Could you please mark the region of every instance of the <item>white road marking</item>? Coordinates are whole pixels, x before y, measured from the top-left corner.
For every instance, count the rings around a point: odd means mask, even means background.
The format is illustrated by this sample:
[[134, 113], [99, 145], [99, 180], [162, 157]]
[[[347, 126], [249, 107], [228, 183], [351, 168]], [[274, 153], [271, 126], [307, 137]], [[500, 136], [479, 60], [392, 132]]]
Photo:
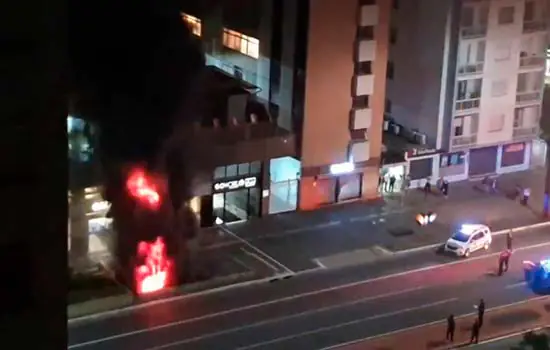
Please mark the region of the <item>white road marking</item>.
[[516, 283], [505, 286], [505, 289], [512, 289], [520, 287], [526, 286], [527, 283], [525, 282], [518, 282], [520, 283]]
[[[343, 347], [365, 342], [398, 334], [439, 324], [444, 324], [448, 321], [445, 318], [440, 320], [434, 321], [418, 325], [400, 329], [376, 335], [358, 339], [351, 341], [345, 342], [331, 346], [320, 349], [321, 350], [332, 350], [339, 349]], [[520, 305], [530, 302], [544, 299], [550, 297], [546, 296], [540, 296], [520, 301], [486, 309], [486, 314], [492, 311], [496, 311], [510, 307], [514, 307]], [[466, 314], [455, 317], [455, 319], [459, 319], [473, 316], [477, 315], [477, 312], [478, 311]]]
[[[450, 298], [448, 299], [442, 300], [396, 311], [372, 316], [352, 321], [319, 328], [314, 330], [277, 338], [271, 340], [258, 343], [251, 345], [238, 348], [237, 350], [246, 350], [253, 349], [285, 341], [316, 334], [361, 323], [389, 317], [397, 316], [401, 314], [437, 306], [453, 302], [458, 300], [458, 298]], [[154, 349], [146, 349], [150, 350]]]
[[[409, 289], [388, 293], [371, 296], [356, 300], [352, 302], [329, 306], [313, 310], [309, 310], [303, 312], [271, 319], [234, 328], [187, 339], [173, 343], [163, 345], [151, 349], [159, 349], [171, 346], [194, 342], [200, 340], [226, 334], [267, 324], [274, 323], [311, 314], [323, 312], [342, 307], [385, 298], [392, 297], [425, 289], [428, 287], [416, 287]], [[232, 309], [225, 311], [169, 323], [162, 325], [115, 335], [86, 342], [75, 344], [68, 347], [68, 349], [74, 349], [88, 346], [106, 342], [127, 337], [145, 333], [150, 333], [175, 326], [179, 326], [195, 322], [208, 320], [216, 317], [225, 316], [233, 313], [251, 310], [255, 308], [251, 305], [236, 309]]]
[[253, 271], [255, 270], [248, 266], [247, 265], [247, 264], [242, 261], [241, 260], [237, 258], [232, 256], [232, 260], [236, 262], [236, 263], [244, 268], [248, 271]]
[[[205, 315], [205, 317], [214, 317], [217, 315], [223, 315], [244, 310], [252, 309], [287, 301], [339, 290], [379, 281], [431, 270], [443, 267], [466, 263], [477, 260], [497, 256], [501, 253], [492, 253], [449, 262], [427, 266], [420, 268], [377, 277], [344, 284], [285, 297], [234, 309], [225, 310], [214, 314]], [[97, 315], [86, 316], [71, 320], [69, 320], [69, 325], [84, 320], [99, 318], [106, 315], [115, 315], [127, 311], [137, 310], [148, 307], [182, 300], [193, 297], [199, 297], [205, 295], [218, 293], [235, 288], [235, 285], [229, 285], [200, 293], [196, 293], [191, 295], [181, 295], [149, 302], [145, 304], [127, 307], [123, 309], [110, 311]], [[273, 276], [262, 279], [253, 281], [242, 282], [240, 286], [247, 286], [271, 281]], [[520, 251], [538, 248], [550, 245], [549, 242], [528, 246], [516, 248], [515, 251]], [[322, 270], [321, 268], [315, 268], [294, 275], [297, 275]], [[140, 334], [141, 330], [136, 332]]]
[[221, 229], [235, 238], [239, 241], [244, 244], [249, 248], [254, 251], [258, 254], [266, 258], [266, 260], [269, 260], [289, 273], [293, 274], [296, 273], [275, 259], [246, 240], [241, 238], [226, 227], [222, 226], [220, 226]]
[[320, 268], [325, 269], [326, 269], [326, 266], [322, 263], [321, 262], [319, 259], [314, 259], [314, 261]]
[[268, 261], [257, 254], [253, 252], [251, 252], [244, 248], [240, 248], [240, 249], [243, 253], [252, 257], [255, 259], [259, 260], [259, 261], [267, 266], [275, 272], [279, 272], [279, 269]]

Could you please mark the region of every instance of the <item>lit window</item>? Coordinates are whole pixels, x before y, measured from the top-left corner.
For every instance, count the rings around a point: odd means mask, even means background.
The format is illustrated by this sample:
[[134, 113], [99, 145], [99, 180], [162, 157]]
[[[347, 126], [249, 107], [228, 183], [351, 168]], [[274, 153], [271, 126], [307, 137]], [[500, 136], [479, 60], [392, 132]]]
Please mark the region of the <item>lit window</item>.
[[245, 35], [235, 31], [224, 28], [223, 38], [223, 42], [224, 46], [248, 56], [258, 59], [259, 57], [259, 40], [255, 38]]
[[184, 22], [188, 25], [192, 33], [193, 34], [200, 37], [201, 35], [202, 26], [201, 24], [201, 20], [193, 16], [183, 13], [181, 14]]

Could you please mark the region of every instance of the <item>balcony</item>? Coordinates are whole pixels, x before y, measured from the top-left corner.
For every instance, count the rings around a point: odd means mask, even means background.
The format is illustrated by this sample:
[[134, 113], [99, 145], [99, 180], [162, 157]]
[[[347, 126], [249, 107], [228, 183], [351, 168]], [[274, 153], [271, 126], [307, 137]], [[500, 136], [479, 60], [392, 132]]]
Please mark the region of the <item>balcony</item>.
[[455, 104], [455, 110], [458, 111], [466, 111], [479, 108], [480, 106], [480, 98], [478, 93], [474, 95], [478, 97], [467, 99], [457, 100]]
[[471, 39], [483, 37], [486, 35], [487, 30], [487, 26], [475, 26], [477, 27], [472, 27], [462, 28], [460, 32], [463, 39]]
[[523, 25], [523, 33], [528, 33], [541, 32], [546, 31], [547, 25], [545, 21], [541, 20], [537, 20], [537, 21], [524, 22]]
[[467, 135], [463, 136], [456, 136], [451, 139], [452, 148], [457, 148], [468, 147], [477, 143], [477, 135]]
[[516, 104], [530, 104], [540, 102], [542, 102], [542, 93], [539, 91], [535, 91], [533, 92], [517, 92], [516, 97]]
[[458, 72], [458, 76], [463, 76], [475, 74], [480, 74], [483, 70], [484, 66], [484, 62], [480, 62], [478, 63], [466, 64], [459, 67]]
[[544, 67], [546, 63], [546, 58], [542, 56], [526, 56], [524, 57], [520, 57], [520, 67], [523, 68], [533, 68]]
[[514, 141], [527, 140], [533, 139], [537, 137], [539, 133], [539, 129], [538, 125], [533, 127], [524, 127], [514, 128], [513, 133], [513, 139]]

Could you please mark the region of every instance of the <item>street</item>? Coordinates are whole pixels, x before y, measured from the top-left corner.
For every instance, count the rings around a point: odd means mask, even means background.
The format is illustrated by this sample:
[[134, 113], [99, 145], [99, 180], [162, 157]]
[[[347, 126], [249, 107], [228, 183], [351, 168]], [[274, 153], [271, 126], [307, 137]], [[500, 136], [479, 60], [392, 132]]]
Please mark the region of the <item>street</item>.
[[546, 328], [533, 332], [533, 334], [524, 333], [492, 341], [490, 341], [480, 344], [467, 347], [467, 349], [476, 350], [504, 350], [511, 349], [509, 350], [520, 349], [520, 345], [525, 349], [547, 349], [550, 345], [550, 329]]
[[376, 264], [323, 271], [319, 273], [300, 275], [288, 280], [184, 298], [173, 298], [152, 305], [89, 321], [69, 324], [69, 349], [131, 349], [142, 350], [167, 349], [318, 349], [443, 319], [450, 313], [457, 315], [471, 313], [479, 298], [486, 298], [487, 308], [505, 305], [534, 297], [522, 281], [523, 276], [520, 261], [528, 259], [536, 260], [546, 256], [550, 250], [546, 230], [540, 229], [515, 237], [515, 251], [510, 272], [501, 277], [495, 277], [497, 254], [504, 246], [503, 238], [497, 236], [490, 251], [477, 253], [467, 260], [440, 255], [433, 251], [422, 251], [415, 253], [398, 255]]

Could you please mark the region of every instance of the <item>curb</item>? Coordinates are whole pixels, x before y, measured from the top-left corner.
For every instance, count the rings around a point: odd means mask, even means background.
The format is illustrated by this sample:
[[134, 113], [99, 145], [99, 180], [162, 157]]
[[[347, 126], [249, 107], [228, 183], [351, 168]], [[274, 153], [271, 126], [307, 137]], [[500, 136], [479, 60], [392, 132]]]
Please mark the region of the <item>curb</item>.
[[[492, 235], [495, 236], [503, 235], [508, 233], [519, 232], [531, 229], [534, 229], [542, 227], [550, 226], [550, 221], [542, 222], [530, 225], [507, 229], [492, 232]], [[407, 249], [395, 251], [394, 250], [393, 255], [399, 255], [417, 252], [431, 249], [436, 248], [445, 243], [441, 242], [439, 243], [431, 244], [423, 246]]]
[[537, 326], [539, 327], [529, 328], [523, 329], [522, 331], [518, 331], [505, 335], [487, 339], [484, 340], [472, 345], [470, 344], [461, 347], [466, 348], [474, 348], [479, 345], [488, 344], [502, 340], [522, 335], [529, 332], [537, 332], [545, 329], [549, 327], [545, 326]]
[[86, 315], [106, 312], [114, 308], [118, 308], [130, 306], [134, 300], [133, 295], [129, 294], [124, 294], [122, 295], [113, 296], [97, 299], [91, 300], [80, 303], [69, 305], [67, 307], [67, 317], [70, 319], [76, 319], [86, 317]]

